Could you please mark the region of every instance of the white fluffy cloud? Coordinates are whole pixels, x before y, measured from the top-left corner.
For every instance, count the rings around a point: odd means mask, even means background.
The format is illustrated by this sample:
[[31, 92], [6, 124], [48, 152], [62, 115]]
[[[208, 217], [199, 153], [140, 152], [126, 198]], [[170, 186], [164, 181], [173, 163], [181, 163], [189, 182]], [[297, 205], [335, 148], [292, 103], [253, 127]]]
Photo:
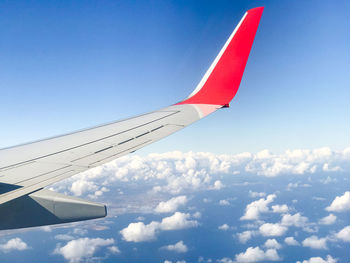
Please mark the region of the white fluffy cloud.
[[318, 237], [314, 235], [310, 237], [309, 237], [304, 240], [303, 239], [302, 245], [305, 247], [309, 247], [315, 249], [327, 249], [327, 238], [318, 238]]
[[156, 233], [159, 229], [159, 222], [150, 222], [152, 223], [146, 225], [142, 222], [139, 222], [135, 223], [131, 223], [125, 228], [120, 231], [123, 237], [123, 239], [129, 242], [137, 242], [150, 241], [155, 239], [156, 237]]
[[[343, 160], [347, 153], [346, 149], [343, 151], [333, 151], [327, 147], [316, 149], [313, 150], [301, 149], [291, 151], [289, 150], [281, 154], [273, 154], [266, 150], [257, 153], [252, 155], [252, 159], [246, 164], [246, 171], [255, 173], [261, 175], [271, 177], [277, 176], [283, 174], [295, 174], [314, 173], [319, 169], [325, 171], [332, 171], [335, 169], [331, 165], [331, 163]], [[340, 170], [340, 166], [337, 166], [336, 170]]]
[[285, 226], [306, 227], [308, 220], [308, 218], [303, 216], [299, 213], [297, 213], [293, 215], [289, 214], [286, 214], [282, 216], [281, 224]]
[[279, 261], [280, 259], [276, 249], [268, 249], [265, 251], [261, 249], [258, 247], [248, 247], [246, 251], [236, 255], [235, 258], [237, 263], [247, 263], [252, 262], [267, 261], [265, 260], [272, 261]]
[[296, 263], [336, 263], [337, 261], [338, 260], [329, 255], [327, 255], [326, 259], [324, 259], [320, 257], [311, 257], [310, 259], [301, 261], [297, 261]]
[[195, 220], [191, 220], [191, 215], [187, 213], [176, 212], [175, 214], [169, 217], [163, 218], [160, 224], [160, 229], [165, 230], [176, 230], [194, 227], [198, 227], [198, 222]]
[[347, 226], [345, 227], [336, 234], [336, 237], [341, 240], [346, 242], [350, 242], [350, 226]]
[[164, 213], [175, 212], [178, 208], [178, 207], [186, 204], [188, 200], [186, 196], [182, 195], [182, 196], [175, 197], [165, 202], [160, 202], [156, 208], [155, 207], [155, 212], [160, 213]]
[[285, 243], [290, 246], [298, 246], [300, 245], [299, 242], [294, 239], [294, 237], [286, 237], [284, 240]]
[[91, 258], [100, 247], [109, 246], [114, 244], [114, 239], [110, 238], [111, 239], [93, 238], [81, 238], [69, 241], [66, 245], [62, 247], [58, 246], [54, 251], [54, 254], [59, 254], [63, 256], [67, 260], [72, 263], [76, 263]]
[[229, 225], [225, 224], [222, 225], [217, 228], [220, 230], [226, 231], [230, 228]]
[[266, 223], [262, 225], [259, 228], [260, 233], [264, 236], [280, 236], [284, 235], [288, 228], [278, 223], [272, 224], [274, 223]]
[[330, 225], [335, 223], [337, 217], [333, 214], [332, 213], [328, 215], [329, 216], [324, 217], [319, 220], [319, 223], [325, 225]]
[[184, 253], [188, 251], [188, 248], [187, 247], [182, 240], [176, 243], [177, 244], [169, 245], [165, 246], [160, 249], [164, 249], [169, 251], [172, 251], [180, 253]]
[[191, 215], [187, 213], [176, 212], [171, 216], [163, 218], [161, 222], [153, 221], [146, 225], [142, 222], [135, 223], [131, 223], [125, 228], [120, 231], [121, 235], [122, 235], [124, 240], [131, 242], [137, 242], [150, 241], [155, 239], [158, 232], [163, 231], [184, 229], [198, 226], [198, 222], [191, 219]]
[[256, 235], [256, 231], [248, 230], [241, 233], [238, 233], [237, 235], [240, 242], [240, 243], [244, 244], [248, 241], [255, 235]]
[[5, 253], [13, 251], [20, 251], [29, 249], [28, 245], [19, 238], [15, 238], [8, 240], [6, 243], [2, 244], [0, 244], [0, 251]]
[[267, 198], [262, 198], [256, 201], [254, 201], [247, 205], [247, 206], [245, 210], [245, 214], [241, 217], [241, 220], [255, 220], [259, 219], [260, 213], [268, 212], [269, 211], [269, 207], [268, 206], [276, 197], [276, 195], [275, 194], [271, 194], [266, 197]]
[[287, 213], [289, 210], [288, 206], [285, 204], [281, 205], [273, 205], [272, 207], [272, 211], [275, 213]]
[[280, 249], [282, 247], [278, 242], [276, 239], [269, 239], [265, 242], [264, 247], [265, 247], [269, 249], [270, 248], [279, 250], [277, 249]]
[[216, 180], [214, 183], [214, 184], [212, 188], [214, 190], [219, 190], [223, 188], [224, 187], [225, 187], [223, 183], [219, 180]]
[[327, 211], [340, 212], [349, 211], [350, 209], [350, 191], [346, 191], [342, 196], [337, 196], [333, 201], [330, 206], [329, 205], [326, 209]]
[[81, 196], [83, 193], [88, 192], [95, 191], [99, 188], [98, 187], [94, 182], [85, 180], [78, 180], [74, 182], [73, 182], [70, 189], [73, 194], [77, 196]]

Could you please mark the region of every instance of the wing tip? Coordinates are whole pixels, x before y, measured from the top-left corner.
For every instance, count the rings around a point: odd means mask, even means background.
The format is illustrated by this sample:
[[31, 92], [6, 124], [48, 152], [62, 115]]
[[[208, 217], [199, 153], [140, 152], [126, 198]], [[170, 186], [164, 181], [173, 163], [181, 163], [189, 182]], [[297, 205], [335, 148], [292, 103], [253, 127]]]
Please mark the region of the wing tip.
[[256, 7], [248, 10], [247, 12], [249, 13], [254, 12], [261, 12], [262, 13], [264, 9], [264, 6], [259, 6], [261, 7]]
[[237, 93], [250, 52], [255, 36], [264, 8], [263, 6], [247, 10], [245, 14], [237, 26], [213, 63], [197, 87], [188, 98], [174, 105], [187, 104], [207, 104], [227, 106]]

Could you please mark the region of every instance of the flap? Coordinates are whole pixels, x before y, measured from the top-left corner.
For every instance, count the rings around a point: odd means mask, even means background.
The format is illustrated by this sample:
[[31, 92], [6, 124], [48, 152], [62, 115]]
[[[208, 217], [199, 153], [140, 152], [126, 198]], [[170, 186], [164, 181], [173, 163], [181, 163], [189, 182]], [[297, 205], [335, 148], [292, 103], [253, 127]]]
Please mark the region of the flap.
[[43, 189], [36, 192], [10, 201], [0, 206], [0, 230], [9, 229], [30, 227], [65, 223], [105, 217], [108, 214], [105, 206], [101, 204], [88, 201], [79, 198], [67, 196], [45, 189]]

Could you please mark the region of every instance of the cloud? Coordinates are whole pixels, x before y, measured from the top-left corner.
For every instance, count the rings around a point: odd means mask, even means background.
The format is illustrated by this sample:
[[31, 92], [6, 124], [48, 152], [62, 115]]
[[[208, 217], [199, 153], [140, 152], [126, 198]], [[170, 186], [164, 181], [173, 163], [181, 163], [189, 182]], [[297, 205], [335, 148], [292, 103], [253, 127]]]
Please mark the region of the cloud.
[[305, 247], [309, 247], [315, 249], [327, 249], [327, 238], [318, 238], [318, 237], [314, 235], [310, 237], [309, 237], [304, 240], [303, 239], [302, 245]]
[[29, 246], [24, 242], [23, 242], [21, 238], [15, 238], [8, 240], [6, 243], [2, 244], [0, 244], [0, 251], [6, 253], [13, 251], [21, 251], [29, 249]]
[[164, 213], [175, 212], [178, 208], [178, 207], [186, 204], [187, 202], [188, 201], [186, 196], [182, 195], [182, 196], [175, 197], [165, 202], [160, 202], [156, 208], [155, 207], [155, 212], [160, 213]]
[[311, 187], [311, 185], [306, 183], [302, 184], [301, 182], [297, 182], [295, 183], [289, 183], [286, 188], [289, 191], [291, 191], [293, 188], [304, 187], [304, 188]]
[[240, 242], [240, 243], [244, 244], [248, 241], [255, 235], [256, 235], [256, 231], [246, 230], [248, 231], [241, 232], [243, 233], [238, 233], [237, 235]]
[[333, 179], [329, 176], [328, 175], [326, 179], [321, 179], [320, 182], [324, 184], [335, 183], [337, 182], [337, 179], [333, 178], [335, 179]]
[[231, 260], [233, 259], [227, 258], [223, 258], [218, 260], [217, 261], [217, 262], [222, 263], [233, 263], [236, 261]]
[[254, 201], [247, 205], [246, 210], [245, 208], [245, 213], [241, 218], [241, 220], [255, 220], [259, 219], [260, 213], [268, 212], [269, 210], [268, 206], [276, 197], [276, 195], [275, 194], [271, 194], [266, 197], [267, 198], [262, 198], [256, 201]]
[[[263, 176], [271, 177], [286, 174], [296, 174], [315, 173], [316, 171], [329, 172], [340, 169], [341, 165], [348, 161], [349, 153], [349, 148], [342, 151], [334, 151], [329, 148], [325, 147], [311, 150], [305, 149], [289, 150], [280, 154], [273, 154], [266, 150], [256, 153], [242, 153], [233, 155], [198, 152], [189, 152], [185, 153], [177, 151], [158, 154], [151, 154], [143, 157], [135, 155], [127, 155], [108, 163], [76, 175], [62, 182], [56, 184], [51, 188], [62, 192], [70, 191], [75, 195], [79, 196], [87, 194], [93, 198], [99, 198], [110, 190], [106, 187], [115, 184], [119, 187], [120, 183], [151, 182], [156, 184], [147, 184], [148, 187], [154, 186], [152, 191], [178, 194], [187, 191], [193, 191], [207, 189], [213, 189], [220, 190], [224, 185], [222, 181], [213, 179], [213, 175], [233, 174], [241, 172], [246, 172]], [[259, 194], [252, 192], [252, 196]]]
[[327, 163], [324, 163], [323, 167], [322, 168], [323, 171], [328, 172], [335, 172], [343, 170], [338, 166], [330, 167], [331, 166]]
[[189, 220], [190, 216], [191, 218], [190, 214], [186, 213], [176, 212], [175, 214], [169, 217], [163, 218], [160, 224], [160, 228], [163, 230], [175, 230], [189, 228], [198, 226], [198, 222], [195, 220]]
[[300, 245], [299, 242], [294, 239], [294, 237], [286, 237], [284, 240], [285, 243], [290, 246], [298, 246]]
[[98, 187], [94, 182], [81, 179], [82, 180], [80, 180], [73, 182], [70, 189], [73, 194], [77, 196], [81, 196], [83, 193], [88, 192], [95, 191], [99, 188]]
[[[247, 172], [255, 173], [262, 176], [273, 177], [284, 174], [296, 174], [315, 173], [318, 167], [328, 168], [330, 163], [342, 161], [346, 155], [345, 151], [333, 151], [327, 147], [311, 150], [306, 149], [288, 150], [281, 154], [273, 154], [266, 150], [261, 151], [256, 154], [252, 154], [252, 158], [248, 162], [245, 168]], [[332, 169], [323, 169], [324, 172], [333, 171], [333, 167]], [[336, 170], [341, 169], [337, 165]]]
[[280, 236], [284, 235], [288, 228], [278, 223], [272, 224], [274, 223], [266, 223], [262, 225], [259, 228], [260, 233], [264, 236]]
[[336, 237], [341, 240], [346, 242], [350, 242], [350, 226], [347, 226], [345, 227], [336, 234]]
[[308, 220], [308, 218], [303, 216], [299, 213], [297, 213], [293, 215], [289, 214], [287, 214], [283, 215], [281, 220], [281, 224], [285, 226], [306, 227]]
[[287, 213], [289, 210], [288, 206], [285, 204], [281, 205], [273, 205], [272, 207], [272, 211], [275, 213]]
[[325, 201], [327, 199], [323, 197], [312, 197], [313, 200], [321, 201]]
[[276, 239], [269, 239], [265, 242], [264, 247], [269, 249], [272, 248], [270, 249], [275, 249], [277, 250], [283, 247], [278, 243]]
[[197, 219], [201, 218], [202, 214], [201, 213], [197, 211], [197, 213], [196, 211], [193, 215], [192, 213], [192, 217]]
[[41, 230], [45, 232], [51, 232], [52, 230], [52, 226], [43, 226], [39, 228], [41, 229]]
[[67, 234], [57, 234], [59, 235], [55, 235], [55, 238], [56, 240], [67, 241], [74, 239], [75, 238], [71, 235]]
[[[190, 152], [184, 153], [179, 151], [157, 154], [150, 154], [146, 156], [127, 155], [108, 163], [76, 175], [52, 186], [52, 190], [60, 192], [70, 192], [77, 196], [81, 196], [106, 201], [111, 197], [111, 188], [117, 189], [118, 195], [129, 196], [121, 190], [132, 184], [145, 193], [161, 193], [180, 194], [203, 190], [223, 189], [224, 183], [221, 176], [243, 172], [264, 176], [279, 176], [285, 174], [299, 174], [312, 173], [319, 171], [325, 173], [322, 169], [328, 165], [329, 170], [335, 167], [342, 167], [349, 159], [349, 148], [342, 151], [334, 151], [328, 148], [322, 148], [311, 150], [305, 149], [289, 151], [279, 154], [274, 154], [266, 150], [258, 153], [244, 153], [232, 155], [197, 152]], [[131, 206], [118, 204], [119, 211], [128, 212], [137, 212], [135, 211], [150, 212], [156, 204], [148, 202], [148, 207], [136, 201], [140, 206]], [[263, 197], [265, 193], [254, 192], [250, 191], [250, 196]], [[135, 198], [141, 198], [141, 194]]]
[[277, 261], [281, 260], [281, 259], [278, 254], [276, 249], [268, 249], [265, 251], [261, 249], [258, 247], [252, 248], [254, 247], [248, 247], [246, 251], [236, 255], [235, 259], [237, 263], [243, 263], [256, 262], [269, 260], [270, 261]]
[[350, 209], [350, 191], [346, 191], [342, 196], [337, 196], [333, 201], [330, 206], [329, 206], [325, 209], [328, 211], [336, 212], [340, 212], [349, 211]]
[[329, 255], [328, 254], [326, 259], [324, 259], [320, 257], [312, 257], [308, 260], [298, 261], [295, 263], [336, 263], [338, 260]]
[[[208, 258], [206, 261], [203, 256], [200, 256], [198, 259], [198, 261], [199, 263], [204, 262], [210, 263], [213, 262], [211, 258]], [[217, 260], [218, 262], [220, 261], [218, 260]]]
[[319, 222], [321, 224], [326, 225], [330, 225], [335, 223], [337, 217], [333, 214], [332, 213], [330, 214], [329, 215], [325, 217], [320, 219]]
[[228, 200], [220, 200], [219, 203], [219, 205], [223, 206], [227, 206], [231, 204], [230, 203]]
[[143, 222], [131, 223], [125, 228], [120, 231], [121, 235], [122, 235], [123, 239], [129, 242], [139, 242], [150, 241], [155, 240], [158, 232], [162, 231], [177, 230], [194, 227], [198, 227], [198, 222], [195, 220], [191, 220], [191, 215], [187, 213], [176, 212], [171, 216], [163, 218], [161, 222], [153, 221], [146, 225]]
[[225, 187], [223, 183], [219, 180], [216, 180], [214, 183], [214, 184], [212, 188], [214, 190], [219, 190], [223, 188], [224, 187]]
[[249, 190], [249, 197], [254, 198], [258, 197], [262, 197], [266, 196], [266, 193], [264, 192], [256, 192]]
[[73, 233], [73, 234], [83, 236], [87, 235], [88, 231], [86, 229], [78, 228], [74, 228]]
[[230, 227], [226, 224], [224, 224], [220, 226], [217, 228], [220, 230], [227, 231]]
[[188, 248], [187, 247], [182, 240], [176, 243], [177, 244], [169, 245], [165, 246], [160, 249], [164, 249], [169, 251], [172, 251], [180, 253], [184, 253], [188, 251]]
[[135, 223], [131, 223], [125, 228], [120, 231], [120, 232], [123, 237], [123, 239], [129, 242], [138, 242], [151, 241], [156, 239], [156, 233], [159, 229], [159, 222], [150, 222], [152, 223], [146, 225], [142, 222], [139, 222]]
[[63, 256], [67, 260], [71, 263], [75, 263], [91, 258], [99, 248], [106, 246], [114, 245], [114, 238], [105, 239], [99, 238], [78, 238], [80, 239], [70, 240], [64, 247], [57, 246], [55, 250], [54, 249], [54, 254], [58, 254]]
[[121, 253], [120, 249], [116, 246], [112, 246], [108, 247], [109, 252], [113, 254], [120, 254]]

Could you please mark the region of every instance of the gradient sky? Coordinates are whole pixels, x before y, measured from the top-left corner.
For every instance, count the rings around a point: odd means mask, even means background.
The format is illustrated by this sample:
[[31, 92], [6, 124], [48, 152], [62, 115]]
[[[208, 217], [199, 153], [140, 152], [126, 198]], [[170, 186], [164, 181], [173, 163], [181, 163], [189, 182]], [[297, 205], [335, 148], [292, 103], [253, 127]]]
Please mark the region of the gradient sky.
[[348, 115], [350, 111], [350, 78], [348, 73], [350, 66], [349, 1], [323, 1], [318, 0], [302, 1], [185, 1], [0, 1], [0, 88], [1, 92], [0, 115], [2, 123], [0, 146], [9, 146], [139, 114], [172, 104], [186, 97], [195, 87], [246, 10], [258, 6], [266, 6], [239, 91], [230, 108], [218, 112], [184, 130], [141, 151], [140, 153], [161, 152], [175, 150], [190, 151], [207, 151], [221, 153], [256, 152], [266, 148], [276, 152], [298, 148], [312, 148], [328, 146], [334, 149], [342, 149], [350, 144]]

